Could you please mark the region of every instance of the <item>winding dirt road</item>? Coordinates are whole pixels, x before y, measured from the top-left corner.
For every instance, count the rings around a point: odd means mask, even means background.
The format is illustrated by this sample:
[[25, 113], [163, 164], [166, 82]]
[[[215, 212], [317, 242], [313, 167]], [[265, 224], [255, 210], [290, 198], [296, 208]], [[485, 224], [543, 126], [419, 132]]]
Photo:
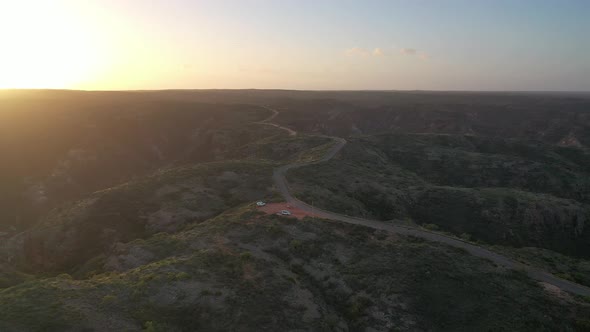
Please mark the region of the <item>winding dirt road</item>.
[[265, 125], [275, 126], [274, 127], [282, 129], [288, 132], [290, 136], [296, 136], [297, 132], [289, 128], [280, 125], [275, 123], [269, 122], [272, 121], [279, 113], [279, 112], [273, 109], [264, 106], [260, 106], [263, 108], [268, 110], [272, 112], [273, 114], [267, 118], [261, 121], [254, 123]]
[[[413, 236], [463, 249], [475, 256], [489, 260], [506, 268], [523, 270], [534, 280], [547, 283], [574, 294], [586, 296], [590, 296], [590, 288], [585, 286], [562, 279], [542, 270], [528, 266], [479, 246], [451, 237], [421, 229], [373, 220], [357, 218], [339, 214], [314, 207], [294, 197], [289, 190], [286, 173], [292, 169], [324, 162], [333, 158], [347, 143], [345, 139], [337, 137], [324, 136], [333, 139], [335, 143], [320, 160], [312, 162], [288, 164], [275, 169], [273, 173], [273, 180], [279, 192], [290, 205], [321, 218], [343, 222], [401, 234]], [[258, 123], [274, 126], [288, 131], [291, 136], [296, 135], [296, 131], [271, 122], [279, 112], [267, 107], [263, 107], [273, 112], [270, 117]]]

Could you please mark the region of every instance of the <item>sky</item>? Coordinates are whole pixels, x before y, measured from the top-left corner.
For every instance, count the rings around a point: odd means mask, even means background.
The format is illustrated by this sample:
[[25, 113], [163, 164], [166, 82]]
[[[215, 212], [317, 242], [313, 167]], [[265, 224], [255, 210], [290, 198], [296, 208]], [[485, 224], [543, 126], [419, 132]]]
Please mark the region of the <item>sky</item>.
[[213, 0], [0, 0], [0, 88], [54, 88], [102, 90], [232, 88], [257, 88], [323, 90], [486, 90], [590, 91], [590, 0], [572, 0], [413, 0]]

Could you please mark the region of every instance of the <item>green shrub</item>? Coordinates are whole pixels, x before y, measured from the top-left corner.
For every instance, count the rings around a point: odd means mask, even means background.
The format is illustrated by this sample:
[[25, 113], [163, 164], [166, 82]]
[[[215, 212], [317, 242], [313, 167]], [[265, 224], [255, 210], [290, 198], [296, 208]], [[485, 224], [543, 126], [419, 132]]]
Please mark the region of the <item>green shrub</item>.
[[579, 331], [590, 331], [590, 320], [588, 319], [579, 319], [575, 321], [576, 330]]
[[300, 249], [302, 246], [302, 245], [301, 241], [294, 239], [290, 241], [289, 246], [292, 249], [296, 251]]
[[240, 258], [243, 260], [248, 260], [252, 258], [252, 254], [249, 252], [243, 252], [240, 254]]
[[560, 278], [567, 280], [574, 281], [571, 275], [567, 273], [556, 273], [555, 275]]
[[114, 302], [118, 299], [116, 295], [109, 294], [111, 295], [105, 295], [102, 299], [102, 304], [110, 304]]
[[178, 280], [185, 280], [190, 278], [190, 275], [188, 273], [184, 272], [180, 272], [176, 274], [175, 279]]
[[155, 323], [151, 321], [146, 321], [148, 322], [145, 322], [143, 331], [146, 332], [156, 332], [157, 330], [155, 326]]
[[300, 264], [295, 263], [291, 265], [291, 271], [295, 273], [296, 274], [300, 275], [305, 273], [305, 271], [302, 265]]
[[436, 231], [440, 230], [439, 226], [435, 224], [427, 223], [429, 224], [424, 224], [423, 226], [424, 228], [429, 230]]
[[337, 316], [333, 314], [330, 314], [325, 317], [325, 322], [329, 329], [331, 330], [335, 328], [338, 324], [339, 320], [338, 316]]
[[471, 235], [467, 233], [462, 233], [460, 236], [460, 238], [466, 241], [471, 241]]
[[370, 299], [369, 299], [365, 297], [361, 296], [352, 300], [350, 304], [348, 306], [346, 310], [346, 316], [348, 319], [355, 320], [361, 317], [366, 309], [371, 303]]

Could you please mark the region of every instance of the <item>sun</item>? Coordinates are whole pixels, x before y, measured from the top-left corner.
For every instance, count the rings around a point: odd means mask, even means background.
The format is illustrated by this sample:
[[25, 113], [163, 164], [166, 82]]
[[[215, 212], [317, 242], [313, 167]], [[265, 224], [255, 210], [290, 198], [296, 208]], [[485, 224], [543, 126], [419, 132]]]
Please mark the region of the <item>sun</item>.
[[84, 82], [92, 79], [99, 69], [101, 60], [101, 49], [91, 30], [86, 27], [69, 2], [59, 0], [53, 1], [28, 1], [0, 1], [0, 88], [72, 88]]

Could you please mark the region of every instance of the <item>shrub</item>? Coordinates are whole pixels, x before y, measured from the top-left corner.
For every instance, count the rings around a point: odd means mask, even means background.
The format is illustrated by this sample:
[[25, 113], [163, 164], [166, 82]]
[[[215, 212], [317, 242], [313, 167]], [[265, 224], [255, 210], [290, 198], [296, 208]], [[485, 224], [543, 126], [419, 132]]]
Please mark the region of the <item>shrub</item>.
[[305, 273], [305, 271], [302, 265], [297, 263], [295, 263], [291, 265], [291, 271], [295, 273], [296, 274], [300, 275]]
[[438, 225], [430, 223], [426, 224], [425, 224], [422, 226], [426, 229], [434, 231], [438, 231], [440, 229]]
[[366, 309], [371, 303], [370, 299], [361, 296], [351, 301], [346, 310], [346, 317], [352, 320], [355, 320], [361, 317]]
[[289, 244], [290, 248], [294, 250], [298, 250], [300, 249], [302, 245], [301, 241], [294, 239], [292, 240], [291, 240]]
[[466, 241], [471, 241], [471, 235], [467, 233], [462, 233], [460, 236], [460, 238]]
[[325, 317], [325, 322], [326, 324], [331, 330], [335, 328], [338, 324], [339, 320], [338, 316], [337, 316], [333, 314], [330, 314]]
[[590, 331], [590, 320], [588, 319], [579, 319], [575, 321], [576, 329], [580, 331]]
[[146, 321], [144, 325], [144, 332], [155, 332], [157, 331], [155, 326], [154, 322], [150, 321]]
[[240, 254], [240, 258], [243, 260], [248, 260], [252, 258], [252, 254], [249, 252], [243, 252]]
[[185, 280], [190, 278], [190, 275], [188, 273], [184, 272], [180, 272], [176, 274], [175, 279], [178, 280]]
[[102, 304], [108, 304], [112, 303], [117, 300], [117, 296], [115, 295], [109, 294], [111, 295], [105, 295], [102, 299]]

